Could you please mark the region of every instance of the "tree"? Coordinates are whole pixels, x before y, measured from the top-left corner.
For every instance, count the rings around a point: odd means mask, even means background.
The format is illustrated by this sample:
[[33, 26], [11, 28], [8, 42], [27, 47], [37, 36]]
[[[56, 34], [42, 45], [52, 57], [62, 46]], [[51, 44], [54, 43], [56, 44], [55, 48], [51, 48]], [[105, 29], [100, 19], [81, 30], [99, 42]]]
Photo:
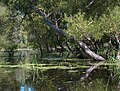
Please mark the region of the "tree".
[[[69, 0], [62, 0], [64, 1], [58, 0], [46, 0], [48, 1], [42, 0], [13, 0], [15, 1], [7, 0], [1, 0], [2, 3], [8, 7], [8, 10], [14, 12], [16, 16], [20, 15], [20, 17], [25, 16], [19, 20], [16, 21], [20, 22], [23, 18], [25, 20], [21, 22], [21, 26], [23, 23], [23, 28], [19, 28], [22, 30], [23, 29], [28, 29], [29, 35], [31, 35], [28, 37], [36, 41], [31, 41], [41, 49], [40, 47], [46, 45], [48, 49], [50, 46], [49, 44], [53, 44], [51, 45], [58, 44], [54, 42], [57, 41], [57, 37], [55, 41], [53, 39], [57, 36], [63, 36], [59, 39], [62, 45], [62, 39], [67, 38], [74, 41], [74, 44], [76, 44], [89, 56], [96, 60], [105, 60], [104, 58], [96, 54], [92, 51], [89, 49], [92, 47], [87, 46], [85, 43], [89, 44], [90, 46], [93, 45], [95, 46], [95, 42], [102, 39], [104, 35], [110, 36], [108, 35], [113, 32], [118, 30], [119, 23], [115, 24], [113, 23], [116, 23], [116, 21], [113, 21], [119, 18], [119, 16], [118, 12], [116, 16], [116, 13], [114, 18], [110, 15], [113, 14], [114, 16], [114, 10], [119, 7], [119, 0], [80, 0], [82, 1], [76, 0], [71, 1]], [[46, 43], [46, 38], [47, 39], [47, 44]], [[13, 25], [14, 27], [17, 25]], [[115, 28], [115, 31], [114, 29], [110, 28]], [[115, 26], [111, 25], [112, 24], [113, 24]], [[110, 22], [112, 23], [107, 23]]]

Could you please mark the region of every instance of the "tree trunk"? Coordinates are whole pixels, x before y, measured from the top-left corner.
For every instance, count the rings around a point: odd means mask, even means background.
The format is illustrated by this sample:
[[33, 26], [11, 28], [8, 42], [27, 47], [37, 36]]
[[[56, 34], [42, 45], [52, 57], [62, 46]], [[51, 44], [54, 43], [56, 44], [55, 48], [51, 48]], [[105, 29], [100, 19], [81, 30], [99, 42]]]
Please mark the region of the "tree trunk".
[[117, 52], [117, 54], [116, 59], [120, 61], [120, 48]]
[[[31, 6], [31, 9], [38, 14], [43, 17], [43, 19], [46, 25], [47, 25], [53, 30], [57, 33], [62, 36], [67, 36], [67, 34], [53, 24], [52, 23], [46, 16], [45, 14], [44, 14], [33, 6]], [[81, 41], [79, 41], [74, 38], [72, 38], [85, 52], [87, 55], [96, 60], [101, 60], [102, 61], [106, 59], [96, 54], [88, 48], [86, 44]]]
[[119, 61], [120, 61], [120, 41], [117, 34], [115, 35], [118, 45], [118, 47], [116, 59]]
[[[99, 55], [98, 55], [89, 49], [86, 44], [80, 41], [81, 42], [78, 42], [80, 47], [84, 50], [87, 55], [96, 60], [99, 60], [104, 61], [105, 59]], [[77, 41], [76, 40], [76, 42], [77, 42]]]

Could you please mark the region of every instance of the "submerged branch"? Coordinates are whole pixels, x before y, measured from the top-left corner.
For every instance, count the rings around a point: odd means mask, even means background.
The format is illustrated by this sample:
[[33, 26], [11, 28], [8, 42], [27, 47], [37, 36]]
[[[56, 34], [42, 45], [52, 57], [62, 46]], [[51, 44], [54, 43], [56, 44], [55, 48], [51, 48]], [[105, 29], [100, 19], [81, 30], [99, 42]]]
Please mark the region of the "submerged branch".
[[[31, 6], [32, 10], [38, 14], [43, 17], [45, 24], [46, 24], [57, 33], [62, 36], [67, 36], [67, 34], [63, 31], [53, 24], [52, 23], [47, 17], [46, 15], [39, 10], [33, 6], [32, 7]], [[104, 58], [96, 54], [88, 48], [86, 44], [81, 41], [79, 41], [74, 38], [73, 39], [80, 47], [81, 48], [84, 50], [87, 55], [89, 55], [89, 57], [93, 58], [93, 59], [102, 61], [105, 60]]]

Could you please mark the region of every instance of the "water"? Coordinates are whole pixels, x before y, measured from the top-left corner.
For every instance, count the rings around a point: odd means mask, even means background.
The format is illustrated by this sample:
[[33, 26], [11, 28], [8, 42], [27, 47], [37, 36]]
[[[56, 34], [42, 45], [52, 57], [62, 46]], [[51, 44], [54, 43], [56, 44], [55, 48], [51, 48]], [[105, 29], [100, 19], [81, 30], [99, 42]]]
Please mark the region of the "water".
[[110, 73], [106, 70], [95, 70], [90, 76], [90, 77], [85, 80], [86, 81], [81, 82], [80, 78], [84, 72], [84, 70], [80, 69], [69, 70], [59, 69], [42, 70], [36, 69], [12, 68], [1, 68], [0, 71], [0, 91], [120, 91], [116, 88], [115, 84], [111, 84], [112, 82], [110, 75]]
[[[13, 64], [1, 63], [5, 65], [0, 65], [0, 91], [120, 91], [119, 86], [119, 81], [114, 80], [113, 71], [105, 69], [109, 66], [103, 67], [105, 66], [100, 67], [92, 72], [89, 76], [88, 78], [87, 78], [83, 81], [81, 81], [81, 77], [85, 75], [85, 71], [89, 68], [89, 60], [81, 60], [74, 58], [61, 58], [63, 57], [56, 58], [48, 57], [47, 55], [48, 58], [37, 59], [37, 63], [39, 60], [39, 64], [36, 64], [34, 63], [36, 59], [29, 56], [27, 57], [25, 57], [21, 60], [18, 60], [18, 58], [16, 63], [16, 58], [14, 58], [15, 64]], [[21, 64], [21, 61], [23, 63], [25, 64]], [[25, 62], [22, 61], [24, 60]], [[26, 62], [27, 59], [27, 64]]]

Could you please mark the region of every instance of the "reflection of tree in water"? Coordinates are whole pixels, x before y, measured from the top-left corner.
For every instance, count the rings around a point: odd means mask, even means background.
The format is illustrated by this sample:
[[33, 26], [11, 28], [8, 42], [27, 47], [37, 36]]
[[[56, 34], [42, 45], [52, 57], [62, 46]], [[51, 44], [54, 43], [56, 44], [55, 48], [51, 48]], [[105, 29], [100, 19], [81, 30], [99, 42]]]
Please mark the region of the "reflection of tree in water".
[[0, 91], [19, 91], [19, 87], [20, 83], [17, 82], [14, 75], [13, 74], [15, 73], [7, 69], [0, 68]]
[[28, 71], [21, 69], [13, 69], [7, 68], [9, 69], [5, 68], [1, 68], [0, 71], [0, 91], [35, 91], [30, 84], [26, 84], [25, 79], [27, 79], [25, 78], [29, 76], [28, 73]]
[[29, 70], [22, 69], [18, 69], [15, 71], [16, 79], [19, 83], [21, 83], [20, 87], [20, 91], [35, 91], [31, 84], [32, 83], [26, 82], [26, 80], [30, 75], [29, 74]]
[[[31, 76], [28, 76], [30, 77], [26, 79], [26, 82], [31, 82], [34, 86], [35, 88], [41, 91], [67, 91], [71, 90], [69, 88], [71, 87], [67, 86], [67, 83], [64, 82], [72, 81], [70, 82], [74, 83], [77, 79], [78, 81], [81, 73], [77, 72], [79, 73], [74, 73], [74, 74], [66, 72], [68, 71], [66, 70], [51, 70], [45, 71], [35, 70], [37, 71], [33, 73], [35, 74], [31, 74]], [[31, 80], [32, 79], [34, 80]]]
[[[111, 86], [112, 88], [113, 84], [112, 83], [112, 87], [108, 82], [108, 79], [109, 75], [107, 75], [106, 71], [102, 70], [96, 71], [91, 74], [91, 77], [89, 80], [88, 78], [85, 82], [81, 82], [80, 79], [80, 77], [82, 73], [84, 70], [80, 69], [72, 70], [59, 70], [61, 69], [48, 70], [44, 71], [36, 69], [32, 70], [24, 69], [20, 68], [14, 69], [5, 69], [1, 68], [0, 71], [0, 91], [81, 91], [82, 88], [82, 91], [110, 91], [110, 89], [114, 89], [109, 87]], [[93, 76], [95, 77], [93, 78], [92, 78]], [[99, 90], [97, 89], [100, 88]], [[110, 77], [109, 79], [111, 79]]]
[[[34, 87], [35, 88], [39, 90], [37, 91], [90, 91], [88, 90], [93, 91], [111, 91], [109, 90], [114, 89], [113, 84], [111, 86], [109, 83], [110, 79], [111, 79], [109, 74], [105, 71], [107, 70], [101, 70], [94, 72], [92, 76], [94, 75], [94, 78], [90, 78], [85, 80], [85, 82], [81, 82], [80, 79], [81, 74], [83, 74], [80, 72], [84, 70], [79, 70], [75, 72], [68, 72], [68, 70], [61, 70], [58, 69], [54, 70], [50, 70], [44, 71], [36, 70], [36, 73], [34, 69], [33, 73], [32, 70], [30, 75], [26, 80], [26, 82], [30, 82]], [[99, 90], [97, 89], [100, 88]]]

